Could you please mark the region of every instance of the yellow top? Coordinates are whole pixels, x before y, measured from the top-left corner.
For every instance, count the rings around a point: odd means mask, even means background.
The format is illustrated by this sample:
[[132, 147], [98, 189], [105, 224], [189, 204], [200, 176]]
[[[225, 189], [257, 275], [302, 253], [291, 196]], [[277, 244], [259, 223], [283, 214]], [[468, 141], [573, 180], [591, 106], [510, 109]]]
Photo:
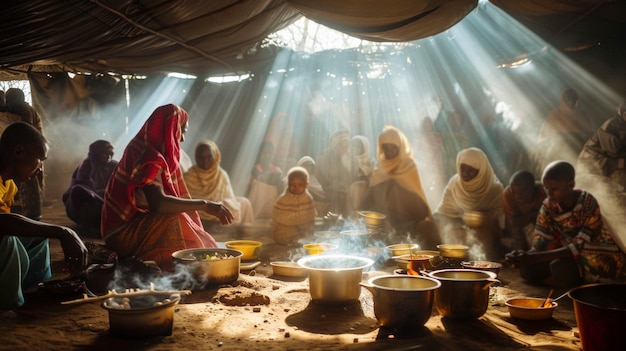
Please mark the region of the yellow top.
[[10, 209], [13, 204], [14, 200], [14, 196], [16, 195], [18, 189], [16, 185], [12, 179], [4, 181], [0, 175], [0, 213], [10, 213]]

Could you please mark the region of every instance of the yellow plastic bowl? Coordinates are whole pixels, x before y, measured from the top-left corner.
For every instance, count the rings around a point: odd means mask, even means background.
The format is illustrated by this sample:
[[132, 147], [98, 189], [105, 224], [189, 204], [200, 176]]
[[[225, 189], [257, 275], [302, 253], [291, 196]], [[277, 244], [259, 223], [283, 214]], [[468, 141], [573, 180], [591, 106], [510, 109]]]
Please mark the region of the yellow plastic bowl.
[[506, 306], [507, 306], [511, 317], [526, 320], [542, 320], [552, 318], [553, 312], [558, 305], [559, 304], [553, 301], [551, 307], [540, 307], [546, 299], [540, 298], [514, 298], [506, 301]]
[[226, 248], [237, 250], [243, 252], [242, 260], [250, 260], [257, 259], [260, 248], [263, 244], [259, 241], [247, 240], [235, 240], [233, 241], [229, 241], [225, 242]]
[[303, 245], [303, 248], [308, 251], [306, 252], [310, 255], [318, 255], [324, 253], [324, 252], [334, 250], [338, 248], [338, 246], [333, 244], [327, 243], [311, 243]]
[[384, 214], [372, 211], [358, 211], [358, 213], [363, 219], [366, 225], [375, 227], [382, 226], [384, 221], [386, 217]]

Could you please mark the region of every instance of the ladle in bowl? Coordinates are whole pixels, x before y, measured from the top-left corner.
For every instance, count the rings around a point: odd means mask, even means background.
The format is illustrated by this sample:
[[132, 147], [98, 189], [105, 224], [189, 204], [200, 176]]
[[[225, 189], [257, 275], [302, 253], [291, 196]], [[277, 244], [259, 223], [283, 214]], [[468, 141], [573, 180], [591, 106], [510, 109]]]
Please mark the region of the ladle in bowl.
[[543, 304], [542, 303], [541, 308], [549, 307], [551, 306], [546, 306], [546, 303], [550, 302], [550, 304], [553, 302], [557, 301], [566, 296], [569, 292], [570, 291], [567, 291], [564, 293], [553, 299], [550, 298], [551, 294], [552, 294], [552, 290], [551, 290]]

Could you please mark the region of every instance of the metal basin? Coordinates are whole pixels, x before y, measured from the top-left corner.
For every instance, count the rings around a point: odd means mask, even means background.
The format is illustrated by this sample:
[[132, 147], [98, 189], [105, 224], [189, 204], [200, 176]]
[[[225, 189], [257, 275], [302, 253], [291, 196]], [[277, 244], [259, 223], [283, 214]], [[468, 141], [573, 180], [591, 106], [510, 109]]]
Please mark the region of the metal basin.
[[[208, 286], [225, 284], [230, 283], [238, 279], [240, 270], [242, 252], [237, 250], [218, 248], [199, 248], [197, 249], [186, 249], [177, 251], [172, 254], [177, 273], [188, 273], [188, 281], [182, 283], [184, 288], [193, 289], [200, 289]], [[210, 257], [220, 256], [225, 258], [213, 259], [207, 259], [207, 255]]]
[[298, 262], [299, 265], [307, 269], [309, 277], [309, 287], [311, 296], [313, 301], [324, 304], [344, 304], [355, 302], [359, 298], [361, 291], [362, 271], [374, 264], [374, 260], [364, 257], [341, 255], [316, 255], [301, 258]]
[[441, 282], [441, 286], [435, 293], [435, 305], [437, 310], [441, 316], [453, 319], [471, 319], [480, 317], [485, 313], [488, 307], [489, 297], [489, 287], [494, 284], [500, 282], [496, 278], [496, 274], [492, 272], [469, 269], [446, 269], [430, 272], [426, 272], [426, 275]]
[[134, 338], [152, 336], [168, 336], [172, 334], [175, 305], [181, 300], [180, 294], [166, 295], [156, 293], [154, 294], [126, 298], [116, 297], [110, 298], [102, 302], [102, 307], [108, 311], [109, 317], [109, 331], [111, 335], [125, 337]]
[[431, 315], [432, 308], [435, 290], [439, 288], [441, 284], [438, 280], [428, 277], [416, 276], [388, 275], [371, 278], [367, 284], [361, 282], [361, 285], [371, 292], [373, 297], [375, 315], [380, 325], [387, 327], [392, 327], [398, 329], [405, 329], [418, 328], [424, 325]]

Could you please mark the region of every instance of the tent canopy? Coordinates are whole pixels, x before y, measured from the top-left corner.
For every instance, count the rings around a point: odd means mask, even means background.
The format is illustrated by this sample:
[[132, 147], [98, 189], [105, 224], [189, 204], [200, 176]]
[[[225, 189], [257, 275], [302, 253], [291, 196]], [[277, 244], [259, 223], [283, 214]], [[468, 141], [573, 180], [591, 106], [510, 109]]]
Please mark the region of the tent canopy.
[[[245, 72], [269, 65], [279, 49], [273, 45], [261, 47], [260, 42], [270, 34], [287, 26], [303, 16], [322, 24], [364, 40], [396, 42], [417, 40], [442, 32], [454, 25], [480, 4], [478, 0], [230, 0], [195, 1], [175, 0], [28, 0], [9, 2], [0, 13], [0, 79], [18, 79], [26, 70], [43, 71], [65, 71], [147, 75], [157, 73], [178, 72], [201, 76]], [[592, 42], [615, 43], [623, 45], [626, 34], [626, 3], [606, 0], [557, 0], [547, 1], [489, 0], [559, 48], [580, 48]]]

